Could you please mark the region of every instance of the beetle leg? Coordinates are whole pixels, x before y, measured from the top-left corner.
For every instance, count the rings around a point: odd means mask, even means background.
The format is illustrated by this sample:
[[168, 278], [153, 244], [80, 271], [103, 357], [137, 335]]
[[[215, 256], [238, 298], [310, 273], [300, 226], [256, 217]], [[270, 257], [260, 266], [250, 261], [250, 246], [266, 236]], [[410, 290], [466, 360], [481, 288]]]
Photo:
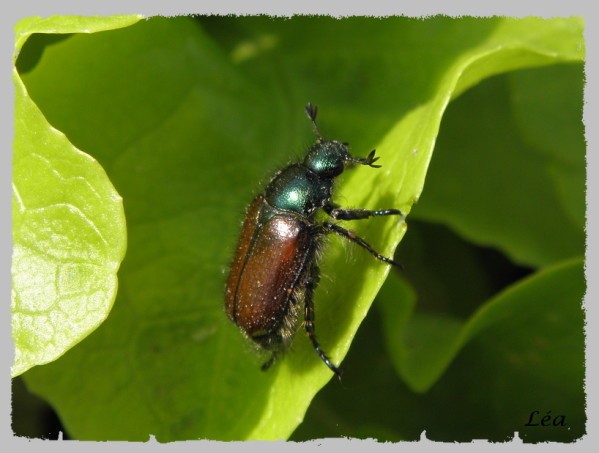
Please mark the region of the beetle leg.
[[402, 221], [405, 217], [404, 214], [398, 209], [375, 210], [357, 209], [343, 209], [334, 203], [328, 202], [323, 208], [334, 220], [352, 220], [365, 219], [370, 217], [379, 216], [398, 215], [402, 217]]
[[305, 297], [304, 306], [305, 310], [304, 319], [304, 328], [315, 350], [323, 362], [336, 374], [339, 379], [341, 379], [342, 371], [340, 368], [335, 366], [321, 348], [315, 334], [315, 327], [314, 323], [315, 317], [313, 298], [313, 293], [319, 278], [319, 271], [318, 266], [314, 265], [310, 276], [306, 284], [305, 291]]
[[261, 366], [261, 371], [265, 371], [269, 369], [276, 359], [277, 355], [276, 353], [273, 353], [271, 357]]
[[357, 244], [365, 249], [370, 253], [377, 259], [385, 263], [393, 265], [401, 269], [404, 267], [399, 263], [378, 253], [375, 249], [362, 238], [356, 235], [354, 231], [348, 230], [334, 223], [328, 222], [323, 222], [322, 226], [324, 233], [333, 232]]

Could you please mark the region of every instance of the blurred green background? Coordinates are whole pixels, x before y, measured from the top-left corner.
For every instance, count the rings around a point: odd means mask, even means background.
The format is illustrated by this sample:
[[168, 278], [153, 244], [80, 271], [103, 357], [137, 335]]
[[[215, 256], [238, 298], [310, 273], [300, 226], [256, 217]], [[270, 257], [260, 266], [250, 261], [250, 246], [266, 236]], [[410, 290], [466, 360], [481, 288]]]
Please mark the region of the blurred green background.
[[[50, 126], [64, 133], [68, 141], [97, 160], [125, 204], [127, 253], [118, 274], [119, 293], [106, 321], [85, 339], [86, 331], [51, 364], [34, 366], [13, 382], [13, 430], [18, 436], [55, 438], [59, 429], [73, 439], [144, 440], [153, 433], [160, 442], [181, 439], [309, 439], [341, 436], [395, 441], [419, 439], [421, 432], [438, 441], [509, 440], [515, 431], [527, 442], [574, 441], [585, 434], [584, 359], [585, 141], [582, 121], [584, 44], [581, 19], [435, 18], [360, 18], [292, 17], [213, 17], [104, 20], [95, 33], [79, 33], [95, 19], [52, 18], [20, 25], [31, 33], [19, 53], [15, 68], [27, 92], [16, 101], [37, 106]], [[319, 124], [324, 136], [350, 142], [357, 156], [376, 147], [383, 166], [379, 171], [356, 171], [342, 179], [336, 201], [345, 206], [400, 208], [408, 213], [408, 231], [394, 254], [406, 270], [390, 272], [382, 288], [386, 270], [360, 251], [332, 239], [323, 263], [324, 277], [316, 301], [318, 337], [347, 370], [341, 383], [332, 379], [301, 333], [284, 361], [269, 375], [258, 372], [259, 360], [224, 317], [221, 291], [244, 207], [273, 171], [301, 154], [314, 138], [302, 109], [308, 100], [320, 106]], [[374, 220], [350, 225], [385, 254], [398, 244], [405, 232], [394, 223]], [[33, 127], [14, 138], [17, 157], [36, 131]], [[29, 167], [19, 164], [14, 185], [27, 187]], [[550, 426], [526, 426], [535, 410], [538, 422], [549, 412]], [[15, 228], [15, 243], [22, 245], [20, 229]], [[123, 218], [112, 221], [125, 230]], [[97, 217], [108, 218], [99, 205]]]

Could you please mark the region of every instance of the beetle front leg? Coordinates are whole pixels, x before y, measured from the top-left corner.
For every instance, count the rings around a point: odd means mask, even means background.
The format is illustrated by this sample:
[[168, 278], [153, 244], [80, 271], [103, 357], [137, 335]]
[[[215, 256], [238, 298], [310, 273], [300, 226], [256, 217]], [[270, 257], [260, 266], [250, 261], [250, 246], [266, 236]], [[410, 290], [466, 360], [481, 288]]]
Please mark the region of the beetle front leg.
[[354, 220], [365, 219], [371, 217], [377, 216], [400, 215], [404, 220], [405, 216], [399, 209], [374, 210], [360, 209], [344, 209], [334, 203], [330, 202], [322, 208], [334, 219], [337, 220]]

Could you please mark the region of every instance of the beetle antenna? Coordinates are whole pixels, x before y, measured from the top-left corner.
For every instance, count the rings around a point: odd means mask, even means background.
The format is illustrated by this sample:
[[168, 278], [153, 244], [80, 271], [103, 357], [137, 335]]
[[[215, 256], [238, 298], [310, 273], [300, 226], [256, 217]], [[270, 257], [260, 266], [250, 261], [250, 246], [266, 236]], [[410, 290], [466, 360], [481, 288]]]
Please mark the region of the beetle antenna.
[[319, 141], [323, 139], [322, 134], [321, 134], [317, 125], [316, 120], [318, 110], [317, 106], [312, 104], [309, 101], [306, 106], [305, 110], [309, 119], [311, 120], [314, 132], [317, 137]]

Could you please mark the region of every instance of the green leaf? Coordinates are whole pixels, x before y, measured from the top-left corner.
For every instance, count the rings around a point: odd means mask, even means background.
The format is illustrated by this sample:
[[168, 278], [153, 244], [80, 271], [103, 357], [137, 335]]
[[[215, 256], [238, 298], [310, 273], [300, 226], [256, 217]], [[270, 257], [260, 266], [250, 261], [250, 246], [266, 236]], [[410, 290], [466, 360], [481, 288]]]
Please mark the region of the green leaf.
[[[485, 303], [465, 322], [439, 313], [411, 312], [414, 298], [397, 298], [396, 284], [401, 288], [404, 284], [391, 280], [381, 293], [385, 334], [395, 368], [404, 381], [416, 392], [426, 392], [437, 380], [466, 344], [479, 337], [477, 345], [487, 358], [477, 365], [484, 370], [486, 377], [480, 398], [487, 399], [519, 415], [496, 422], [505, 425], [508, 434], [520, 422], [520, 432], [535, 439], [549, 440], [555, 433], [539, 433], [525, 425], [530, 413], [536, 410], [543, 410], [540, 419], [548, 409], [555, 415], [566, 412], [570, 418], [570, 425], [579, 437], [584, 431], [583, 381], [584, 377], [584, 345], [582, 299], [585, 289], [583, 262], [579, 259], [562, 263], [538, 272], [507, 289]], [[495, 410], [489, 409], [489, 416], [498, 416]], [[508, 405], [502, 399], [513, 400]], [[469, 397], [476, 395], [473, 389]]]
[[97, 16], [52, 16], [43, 18], [38, 16], [24, 18], [15, 25], [15, 47], [17, 55], [27, 40], [37, 33], [44, 34], [92, 33], [116, 29], [134, 24], [143, 18], [143, 16], [137, 15], [114, 15], [105, 17]]
[[[433, 321], [442, 317], [442, 313], [424, 312], [420, 307], [416, 314], [410, 315], [415, 297], [414, 289], [402, 278], [388, 278], [374, 304], [382, 310], [372, 310], [361, 327], [345, 362], [348, 370], [343, 385], [328, 385], [314, 400], [303, 423], [291, 438], [295, 441], [333, 437], [375, 438], [381, 441], [407, 440], [417, 441], [425, 430], [427, 438], [440, 442], [469, 442], [476, 438], [504, 442], [513, 438], [515, 432], [526, 442], [571, 442], [585, 435], [584, 350], [582, 297], [585, 287], [582, 260], [571, 260], [540, 272], [506, 290], [483, 307], [464, 324], [461, 334], [469, 337], [447, 370], [426, 393], [415, 393], [397, 378], [389, 359], [414, 379], [416, 374], [433, 367], [433, 355], [439, 356], [437, 351], [451, 349], [441, 342], [428, 349], [422, 345], [432, 343], [426, 335], [443, 336], [436, 330], [449, 323]], [[565, 416], [565, 426], [526, 426], [533, 412], [537, 422], [550, 411], [552, 417]], [[393, 356], [388, 357], [382, 336], [395, 343]], [[435, 324], [435, 330], [417, 330]], [[447, 329], [445, 338], [456, 340]]]
[[[510, 75], [510, 97], [514, 119], [519, 133], [535, 152], [545, 156], [547, 179], [553, 190], [557, 199], [556, 205], [563, 211], [563, 222], [578, 230], [578, 254], [582, 248], [580, 236], [585, 224], [585, 190], [586, 172], [584, 126], [582, 121], [584, 76], [582, 65], [559, 65], [541, 70], [520, 71]], [[556, 242], [565, 239], [555, 237]]]
[[[413, 294], [398, 301], [395, 295], [405, 293], [402, 285], [389, 280], [389, 285], [400, 285], [385, 289], [383, 300], [385, 331], [397, 371], [410, 387], [419, 392], [427, 391], [437, 380], [458, 353], [472, 338], [489, 329], [499, 330], [513, 329], [510, 335], [510, 344], [526, 344], [525, 339], [515, 338], [517, 322], [522, 336], [530, 337], [531, 332], [536, 332], [534, 323], [540, 323], [545, 331], [543, 335], [551, 336], [546, 324], [550, 318], [561, 322], [580, 342], [570, 352], [575, 365], [581, 365], [583, 349], [581, 322], [573, 326], [568, 323], [570, 317], [560, 312], [577, 306], [580, 312], [584, 286], [582, 264], [579, 259], [537, 273], [502, 292], [485, 303], [465, 323], [454, 317], [436, 313], [419, 312], [411, 319], [415, 298]], [[567, 343], [567, 338], [556, 335], [552, 342]], [[557, 351], [558, 344], [554, 344], [552, 350]], [[563, 369], [573, 369], [563, 364]]]
[[[76, 438], [144, 440], [152, 433], [161, 441], [195, 438], [223, 439], [285, 439], [296, 429], [315, 394], [332, 376], [300, 332], [290, 352], [266, 374], [258, 371], [264, 357], [253, 352], [223, 313], [223, 285], [244, 208], [270, 174], [314, 140], [302, 108], [308, 100], [320, 106], [319, 126], [326, 137], [350, 141], [355, 155], [365, 155], [376, 146], [383, 169], [353, 169], [341, 182], [335, 200], [346, 206], [377, 208], [397, 207], [407, 212], [420, 196], [444, 108], [457, 92], [494, 73], [530, 66], [581, 59], [581, 20], [434, 19], [430, 20], [296, 17], [291, 19], [212, 17], [198, 23], [186, 18], [154, 18], [124, 29], [93, 35], [78, 34], [46, 48], [38, 65], [23, 76], [29, 91], [52, 123], [101, 162], [125, 200], [128, 223], [128, 256], [120, 271], [121, 289], [110, 318], [91, 336], [57, 362], [26, 374], [29, 387], [46, 398], [58, 411], [70, 434]], [[322, 265], [324, 276], [316, 294], [317, 331], [321, 344], [337, 364], [342, 360], [389, 269], [358, 249], [350, 263], [340, 241], [332, 238]], [[348, 224], [382, 253], [390, 255], [406, 230], [396, 219], [376, 219]], [[484, 57], [485, 65], [473, 65]]]
[[[101, 166], [92, 158], [74, 147], [62, 133], [51, 126], [30, 97], [16, 70], [12, 73], [15, 89], [15, 137], [13, 147], [13, 195], [12, 330], [16, 349], [12, 375], [16, 376], [35, 366], [53, 361], [87, 336], [108, 316], [116, 295], [117, 285], [116, 274], [126, 249], [126, 233], [122, 199], [114, 189]], [[132, 19], [117, 18], [113, 20], [94, 21], [73, 19], [67, 23], [51, 19], [27, 19], [16, 24], [16, 53], [32, 33], [51, 31], [65, 33], [90, 25], [97, 30], [116, 27], [131, 23]]]
[[451, 105], [438, 141], [435, 157], [428, 174], [426, 194], [413, 212], [416, 218], [449, 225], [463, 237], [476, 243], [498, 248], [517, 262], [529, 266], [543, 266], [582, 254], [584, 250], [585, 147], [582, 122], [583, 65], [573, 64], [517, 72], [506, 78], [495, 78], [467, 93]]

